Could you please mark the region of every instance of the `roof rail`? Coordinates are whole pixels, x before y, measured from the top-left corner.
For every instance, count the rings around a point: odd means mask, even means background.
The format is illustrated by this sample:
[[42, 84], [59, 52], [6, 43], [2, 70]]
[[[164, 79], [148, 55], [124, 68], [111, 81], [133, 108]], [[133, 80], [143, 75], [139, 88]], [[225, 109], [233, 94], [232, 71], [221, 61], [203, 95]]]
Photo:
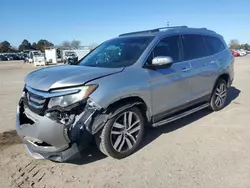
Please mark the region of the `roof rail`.
[[126, 33], [118, 35], [121, 36], [132, 35], [137, 34], [141, 34], [146, 33], [144, 34], [148, 33], [152, 33], [160, 31], [158, 29], [154, 29], [152, 30], [147, 30], [134, 32]]
[[170, 27], [166, 27], [158, 28], [158, 30], [172, 29], [185, 28], [189, 28], [186, 26], [174, 26]]
[[145, 34], [149, 33], [160, 32], [162, 30], [172, 29], [185, 28], [189, 28], [186, 26], [175, 26], [171, 27], [163, 27], [150, 30], [146, 30], [134, 32], [126, 33], [118, 35], [121, 36], [132, 35], [137, 34]]

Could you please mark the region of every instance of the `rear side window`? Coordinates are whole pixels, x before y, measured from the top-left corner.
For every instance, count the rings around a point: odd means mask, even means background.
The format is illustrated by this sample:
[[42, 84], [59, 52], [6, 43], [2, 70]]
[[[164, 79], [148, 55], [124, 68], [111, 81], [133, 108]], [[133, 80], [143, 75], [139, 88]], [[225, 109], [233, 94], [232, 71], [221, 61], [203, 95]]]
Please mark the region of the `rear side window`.
[[220, 52], [224, 50], [225, 48], [224, 44], [221, 41], [221, 40], [215, 37], [209, 36], [204, 36], [208, 50], [210, 55], [212, 55]]
[[192, 34], [182, 35], [183, 44], [184, 58], [186, 60], [196, 59], [210, 55], [208, 53], [204, 39], [202, 35]]
[[172, 58], [173, 60], [173, 62], [180, 62], [181, 60], [181, 42], [179, 34], [174, 36], [170, 36], [163, 39], [157, 44], [152, 52], [149, 57], [148, 62], [151, 63], [153, 58], [159, 56], [168, 56]]

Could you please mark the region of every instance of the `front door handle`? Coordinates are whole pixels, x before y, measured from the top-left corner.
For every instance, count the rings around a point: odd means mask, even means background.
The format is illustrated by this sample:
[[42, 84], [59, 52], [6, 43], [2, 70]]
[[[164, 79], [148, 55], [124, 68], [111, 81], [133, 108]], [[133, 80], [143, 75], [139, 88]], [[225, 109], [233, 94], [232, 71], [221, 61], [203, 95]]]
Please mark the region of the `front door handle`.
[[205, 63], [205, 65], [215, 64], [214, 63], [216, 62], [212, 60], [209, 62]]

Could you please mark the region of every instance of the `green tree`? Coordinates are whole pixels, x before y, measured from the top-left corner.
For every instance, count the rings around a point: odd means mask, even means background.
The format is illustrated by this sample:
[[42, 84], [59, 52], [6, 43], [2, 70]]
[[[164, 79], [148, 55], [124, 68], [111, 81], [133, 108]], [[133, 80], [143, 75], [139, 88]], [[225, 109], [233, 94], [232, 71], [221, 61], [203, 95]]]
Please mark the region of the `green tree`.
[[9, 42], [8, 41], [4, 41], [0, 43], [0, 51], [1, 53], [10, 52], [11, 50], [11, 46]]
[[19, 45], [19, 50], [21, 51], [28, 50], [32, 49], [32, 46], [30, 42], [26, 39], [22, 40], [24, 41]]
[[33, 49], [37, 50], [38, 48], [38, 46], [36, 42], [35, 41], [32, 45], [32, 49]]
[[242, 44], [241, 47], [241, 49], [248, 50], [250, 50], [250, 45], [246, 43], [247, 44]]
[[54, 45], [54, 44], [44, 39], [42, 39], [37, 42], [37, 47], [40, 51], [44, 52], [47, 47], [55, 46]]

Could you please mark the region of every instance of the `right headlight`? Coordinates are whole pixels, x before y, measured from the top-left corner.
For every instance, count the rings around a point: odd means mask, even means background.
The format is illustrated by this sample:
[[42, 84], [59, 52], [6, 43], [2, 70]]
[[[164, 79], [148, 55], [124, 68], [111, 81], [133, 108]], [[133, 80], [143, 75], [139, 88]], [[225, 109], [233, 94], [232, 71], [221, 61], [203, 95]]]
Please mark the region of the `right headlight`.
[[[78, 89], [81, 90], [77, 93], [67, 95], [56, 97], [54, 97], [49, 100], [48, 107], [49, 108], [56, 107], [54, 106], [66, 107], [70, 105], [80, 101], [87, 98], [97, 87], [97, 85], [91, 85], [87, 86], [84, 86]], [[63, 91], [65, 90], [61, 90], [58, 92]], [[54, 91], [57, 92], [59, 91]]]

